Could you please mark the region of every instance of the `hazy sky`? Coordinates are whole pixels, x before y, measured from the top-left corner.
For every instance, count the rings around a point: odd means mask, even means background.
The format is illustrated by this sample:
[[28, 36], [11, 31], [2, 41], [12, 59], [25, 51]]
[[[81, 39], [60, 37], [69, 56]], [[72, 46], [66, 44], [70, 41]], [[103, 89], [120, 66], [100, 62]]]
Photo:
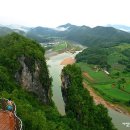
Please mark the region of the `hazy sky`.
[[130, 27], [130, 0], [0, 0], [0, 24], [17, 24], [29, 26], [43, 26], [54, 27], [67, 23], [71, 23], [77, 25], [83, 25], [94, 26], [98, 25], [115, 24], [120, 24], [129, 25]]

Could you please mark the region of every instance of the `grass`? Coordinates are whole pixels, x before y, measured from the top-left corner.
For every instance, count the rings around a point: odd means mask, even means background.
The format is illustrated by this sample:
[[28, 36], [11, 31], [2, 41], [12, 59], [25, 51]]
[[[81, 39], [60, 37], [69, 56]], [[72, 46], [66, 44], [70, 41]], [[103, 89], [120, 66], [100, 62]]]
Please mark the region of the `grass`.
[[115, 87], [113, 89], [112, 84], [107, 84], [103, 85], [99, 84], [101, 85], [96, 84], [95, 86], [94, 84], [94, 88], [98, 89], [99, 91], [99, 92], [103, 93], [104, 96], [106, 96], [115, 101], [120, 101], [118, 102], [122, 101], [125, 102], [130, 100], [130, 94], [127, 93]]
[[125, 51], [123, 50], [130, 48], [130, 44], [126, 43], [122, 43], [124, 44], [121, 44], [115, 47], [121, 50], [121, 51]]
[[113, 81], [113, 79], [110, 79], [112, 78], [107, 75], [102, 71], [100, 71], [96, 72], [96, 71], [92, 69], [92, 66], [85, 63], [77, 63], [77, 64], [81, 69], [83, 72], [86, 72], [94, 79], [95, 83], [100, 83], [101, 84], [108, 83], [112, 83]]
[[[96, 72], [93, 68], [92, 70], [92, 65], [89, 65], [85, 63], [76, 63], [81, 69], [83, 72], [87, 72], [96, 82], [91, 82], [85, 77], [83, 77], [84, 81], [86, 81], [91, 84], [89, 85], [91, 86], [105, 99], [111, 102], [120, 104], [125, 105], [126, 103], [126, 102], [130, 101], [130, 94], [127, 92], [130, 92], [130, 83], [129, 76], [125, 77], [123, 76], [125, 75], [120, 75], [122, 76], [118, 78], [120, 79], [121, 77], [124, 78], [125, 78], [127, 83], [124, 85], [125, 87], [124, 89], [125, 91], [120, 90], [117, 86], [117, 84], [116, 84], [118, 79], [114, 79], [104, 73], [105, 72], [100, 71]], [[112, 87], [112, 84], [115, 83], [115, 87]]]
[[[117, 103], [130, 111], [130, 107], [129, 109], [130, 103], [130, 72], [124, 73], [123, 72], [126, 66], [118, 63], [118, 61], [123, 60], [121, 59], [126, 59], [130, 58], [122, 54], [122, 51], [124, 51], [129, 48], [130, 48], [130, 44], [124, 43], [122, 44], [118, 44], [120, 45], [116, 46], [109, 50], [107, 60], [109, 65], [110, 63], [111, 67], [109, 71], [110, 72], [110, 76], [106, 75], [103, 71], [100, 71], [96, 72], [93, 68], [94, 65], [92, 65], [84, 63], [77, 63], [77, 64], [81, 69], [83, 72], [87, 72], [96, 82], [92, 82], [87, 79], [87, 77], [83, 77], [84, 81], [87, 81], [90, 85], [92, 87], [101, 95], [104, 99], [114, 103]], [[121, 86], [120, 90], [118, 85], [121, 78], [124, 78], [126, 82], [127, 83], [121, 84]], [[116, 86], [112, 86], [113, 82], [115, 85]], [[118, 71], [118, 75], [117, 73]], [[123, 87], [124, 85], [124, 89]]]
[[130, 84], [127, 84], [124, 89], [128, 92], [130, 93]]
[[68, 41], [63, 41], [61, 42], [60, 42], [56, 44], [52, 47], [52, 50], [58, 52], [64, 51], [68, 51], [73, 52], [81, 50], [81, 47], [78, 45]]
[[53, 49], [53, 51], [58, 51], [65, 50], [67, 47], [67, 43], [65, 42], [61, 42], [63, 43], [56, 44]]

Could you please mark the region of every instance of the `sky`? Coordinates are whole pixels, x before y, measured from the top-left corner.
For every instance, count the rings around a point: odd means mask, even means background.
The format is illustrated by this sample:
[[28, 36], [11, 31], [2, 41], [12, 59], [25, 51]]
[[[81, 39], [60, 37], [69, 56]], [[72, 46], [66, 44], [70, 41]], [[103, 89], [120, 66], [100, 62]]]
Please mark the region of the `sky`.
[[130, 26], [130, 0], [0, 0], [0, 24], [8, 25], [11, 24], [15, 24], [27, 26], [32, 27], [38, 26], [49, 27], [54, 27], [68, 23], [70, 23], [76, 25], [83, 25], [90, 26], [92, 27], [101, 25], [102, 26], [109, 24], [120, 24]]

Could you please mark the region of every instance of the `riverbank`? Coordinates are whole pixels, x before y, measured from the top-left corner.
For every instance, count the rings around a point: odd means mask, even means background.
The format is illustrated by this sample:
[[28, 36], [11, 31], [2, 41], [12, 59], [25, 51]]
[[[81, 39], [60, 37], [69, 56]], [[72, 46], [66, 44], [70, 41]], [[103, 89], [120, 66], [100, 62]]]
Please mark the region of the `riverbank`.
[[67, 57], [69, 58], [66, 58], [59, 64], [63, 65], [74, 64], [75, 63], [75, 59], [71, 57]]
[[76, 44], [73, 43], [63, 42], [56, 44], [49, 49], [46, 50], [45, 55], [46, 59], [48, 60], [50, 58], [59, 54], [65, 53], [69, 53], [73, 55], [73, 54], [77, 54], [77, 52], [80, 52], [86, 48], [88, 47], [84, 46], [83, 46], [79, 44], [74, 43]]
[[109, 109], [113, 109], [113, 110], [126, 115], [129, 116], [130, 116], [130, 113], [128, 112], [123, 108], [118, 105], [113, 104], [105, 100], [95, 92], [95, 91], [92, 87], [88, 86], [86, 82], [83, 82], [83, 84], [84, 88], [85, 88], [89, 91], [91, 96], [92, 96], [95, 103], [95, 104], [99, 105], [97, 104], [102, 104], [103, 105], [107, 108]]
[[[60, 114], [63, 116], [65, 115], [65, 105], [62, 97], [61, 86], [61, 79], [60, 74], [61, 76], [61, 71], [66, 63], [66, 65], [70, 63], [70, 62], [73, 63], [74, 61], [74, 57], [76, 54], [77, 53], [73, 54], [68, 52], [67, 53], [65, 52], [63, 53], [51, 56], [47, 61], [47, 65], [49, 66], [49, 71], [50, 75], [53, 79], [52, 84], [52, 90], [53, 94], [52, 98]], [[64, 64], [63, 62], [64, 60]]]
[[[61, 65], [61, 63], [64, 59], [72, 57], [73, 59], [75, 56], [78, 52], [77, 52], [74, 54], [67, 52], [69, 53], [64, 53], [53, 56], [48, 59], [50, 60], [47, 60], [47, 63], [49, 67], [49, 71], [50, 75], [53, 79], [52, 84], [52, 88], [53, 96], [52, 98], [60, 114], [63, 116], [65, 115], [65, 105], [62, 97], [61, 88], [61, 79], [60, 74], [61, 76], [61, 70], [63, 69], [64, 65]], [[118, 130], [129, 130], [129, 127], [128, 129], [125, 125], [121, 124], [125, 122], [130, 122], [130, 116], [128, 116], [122, 112], [123, 113], [118, 112], [118, 111], [113, 109], [109, 107], [106, 108], [109, 108], [108, 111], [110, 117], [112, 118], [112, 122], [113, 122], [116, 128], [118, 128]], [[102, 97], [98, 95], [96, 91], [94, 91], [100, 98], [97, 98], [97, 102], [98, 102], [101, 97], [102, 99]], [[86, 74], [85, 75], [86, 77]]]

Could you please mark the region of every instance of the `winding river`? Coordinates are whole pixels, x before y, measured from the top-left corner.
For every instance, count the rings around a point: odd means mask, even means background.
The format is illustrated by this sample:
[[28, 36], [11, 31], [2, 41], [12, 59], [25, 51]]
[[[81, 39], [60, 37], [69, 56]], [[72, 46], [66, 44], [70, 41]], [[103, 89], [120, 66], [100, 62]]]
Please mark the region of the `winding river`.
[[[64, 66], [59, 64], [62, 62], [60, 61], [64, 61], [62, 60], [69, 57], [73, 57], [79, 52], [77, 52], [73, 54], [71, 53], [65, 53], [59, 54], [55, 56], [50, 57], [50, 58], [47, 62], [47, 63], [49, 67], [50, 76], [53, 78], [52, 86], [53, 85], [52, 89], [53, 93], [53, 97], [52, 98], [58, 110], [61, 115], [65, 115], [65, 105], [62, 97], [61, 88], [61, 81], [60, 77], [61, 71]], [[112, 121], [117, 129], [120, 130], [130, 130], [130, 117], [128, 116], [111, 109], [108, 109], [109, 115], [112, 119]], [[129, 125], [128, 127], [126, 126]]]

